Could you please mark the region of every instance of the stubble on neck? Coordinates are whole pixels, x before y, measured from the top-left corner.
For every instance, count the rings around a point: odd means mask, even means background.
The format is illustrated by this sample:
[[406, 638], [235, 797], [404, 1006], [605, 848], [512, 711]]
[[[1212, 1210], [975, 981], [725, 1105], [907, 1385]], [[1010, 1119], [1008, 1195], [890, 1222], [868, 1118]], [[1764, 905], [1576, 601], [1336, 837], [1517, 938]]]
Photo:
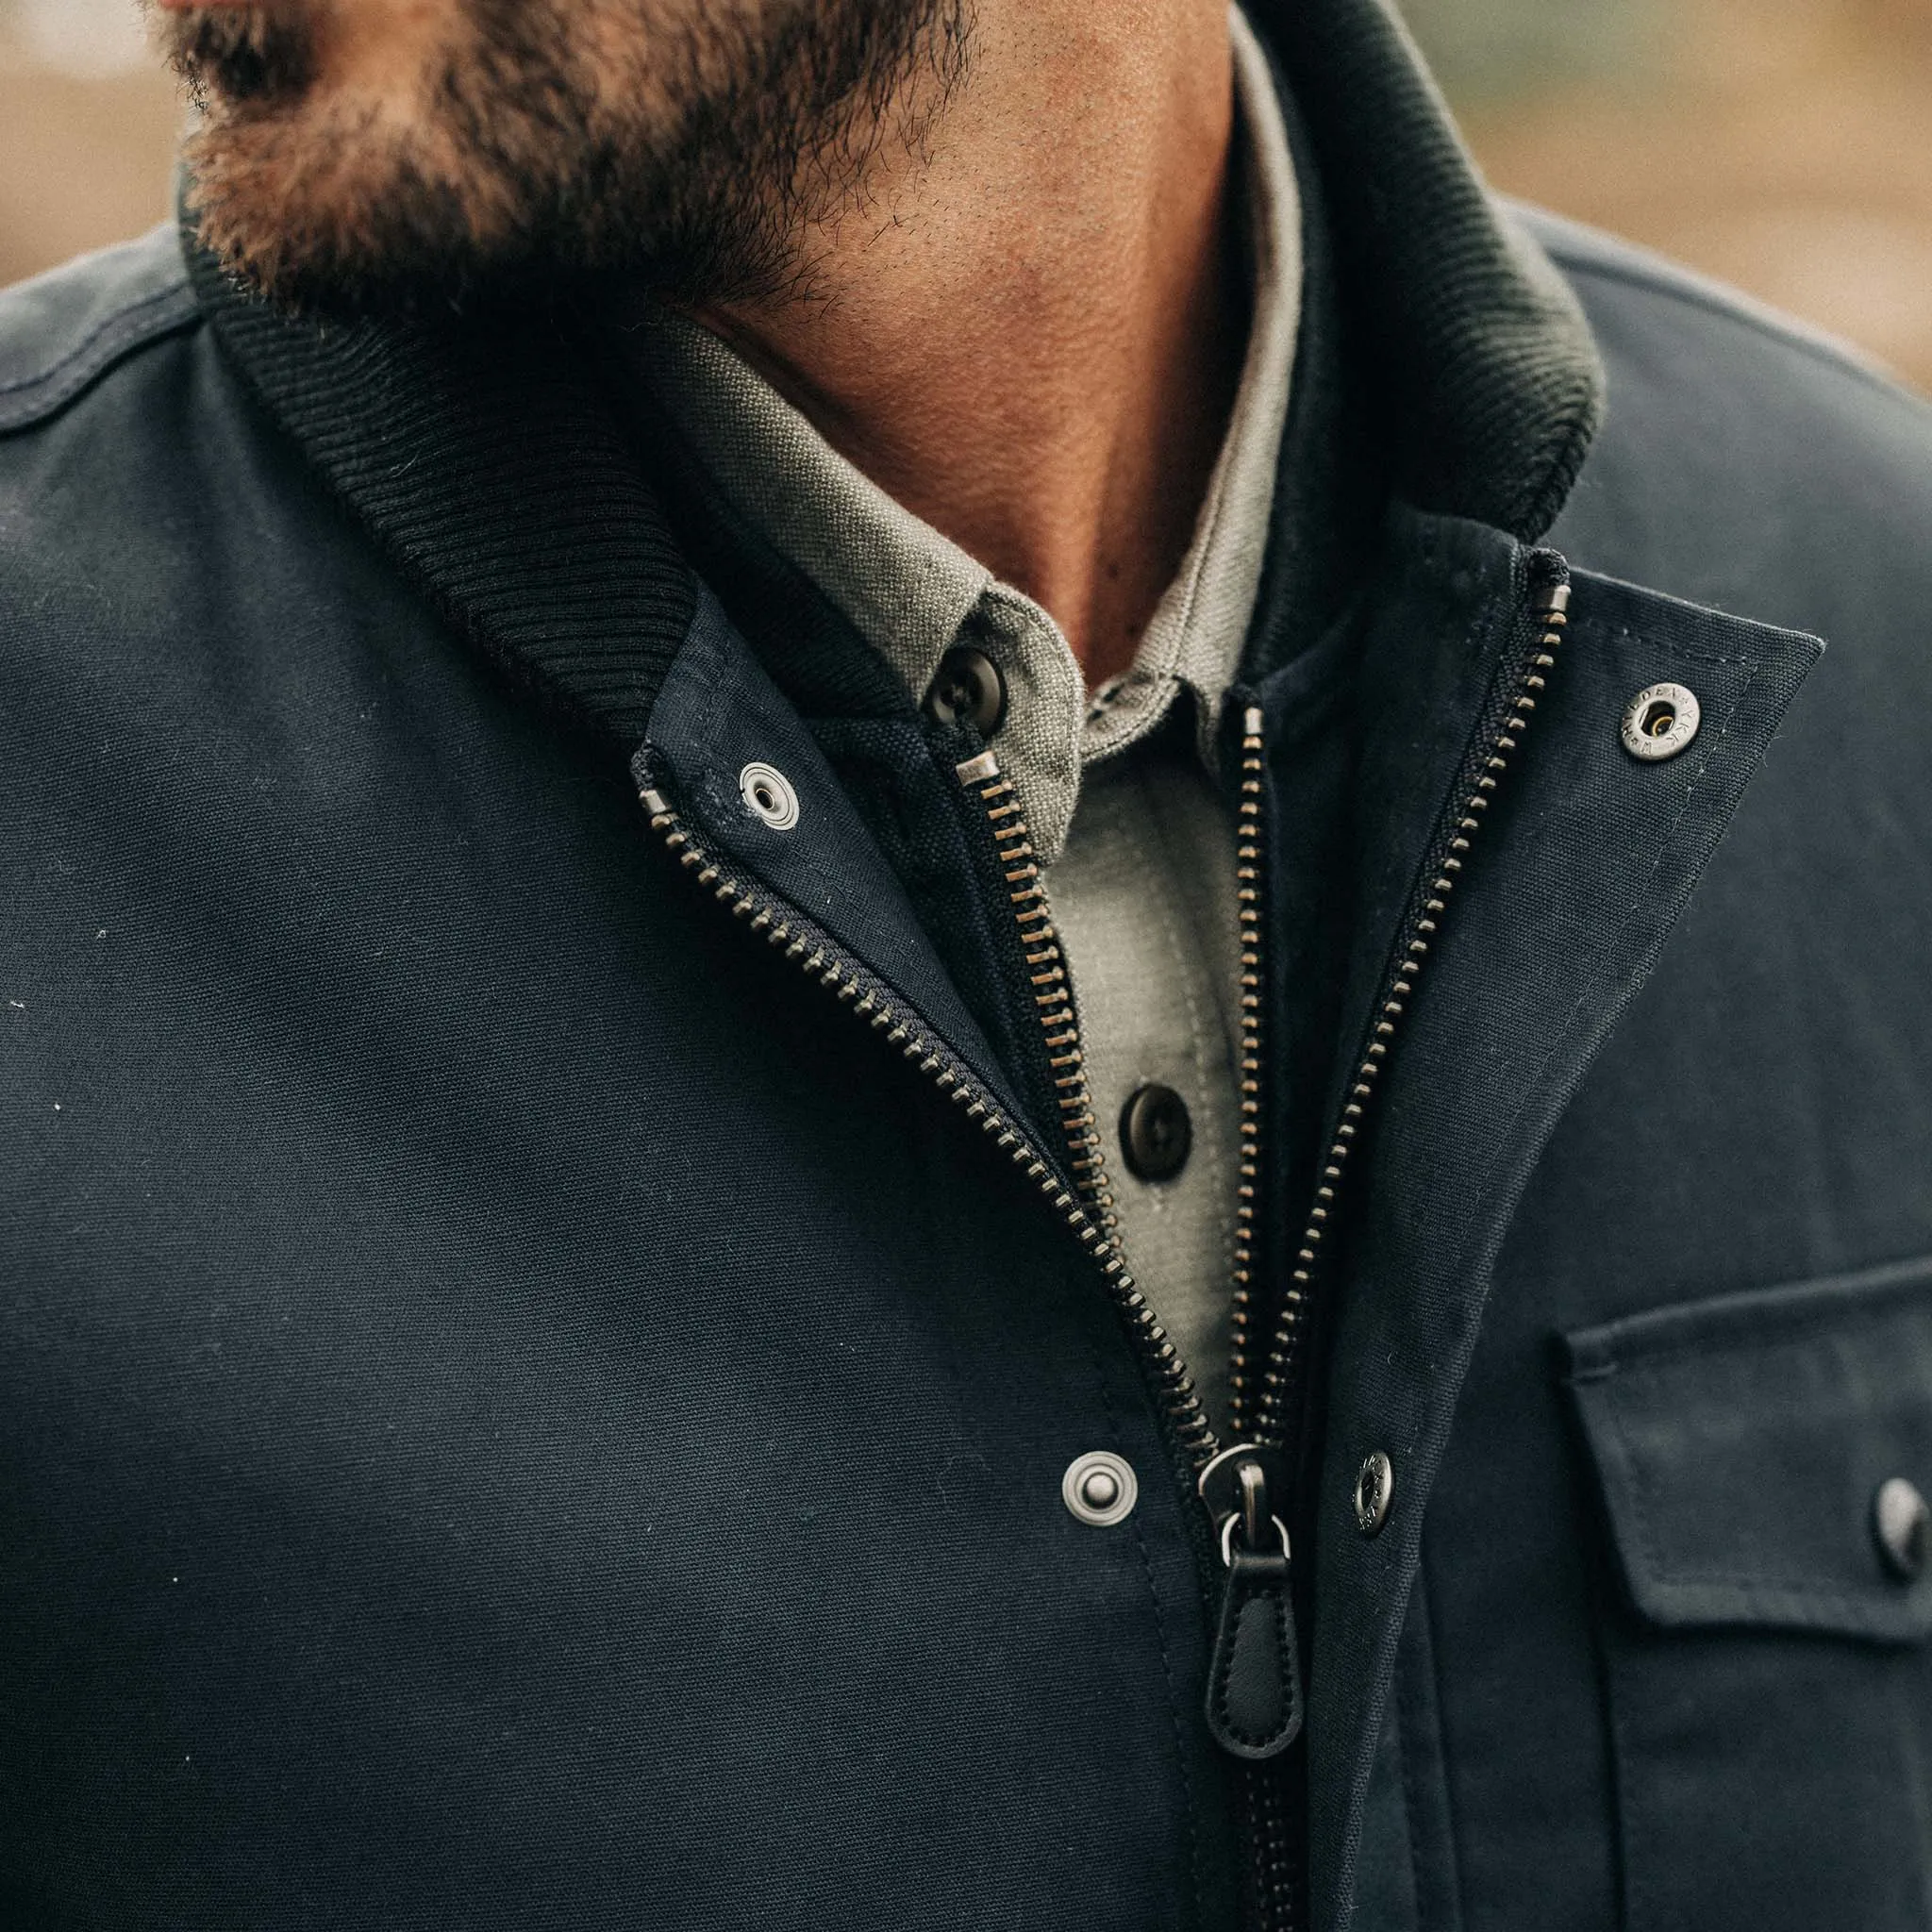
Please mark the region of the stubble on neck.
[[847, 458], [898, 500], [1054, 615], [1094, 685], [1125, 668], [1189, 545], [1238, 387], [1248, 307], [1231, 235], [1232, 62], [1227, 16], [1220, 3], [1097, 8], [1053, 0], [980, 0], [968, 82], [920, 121], [918, 142], [883, 142], [873, 156], [864, 194], [796, 232], [796, 279], [775, 298], [697, 302], [691, 310], [753, 361]]

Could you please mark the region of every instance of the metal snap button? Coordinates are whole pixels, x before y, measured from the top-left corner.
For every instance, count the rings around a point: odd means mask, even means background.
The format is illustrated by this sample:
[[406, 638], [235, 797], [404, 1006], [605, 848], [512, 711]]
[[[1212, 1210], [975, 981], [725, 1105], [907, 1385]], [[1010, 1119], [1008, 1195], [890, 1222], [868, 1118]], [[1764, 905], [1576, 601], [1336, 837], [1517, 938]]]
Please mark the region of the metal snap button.
[[945, 653], [924, 701], [927, 714], [941, 724], [969, 724], [983, 737], [990, 738], [998, 731], [1007, 712], [1008, 691], [1003, 674], [986, 654], [972, 646], [956, 646]]
[[1376, 1449], [1364, 1458], [1357, 1475], [1354, 1498], [1357, 1525], [1364, 1536], [1373, 1538], [1378, 1534], [1387, 1523], [1392, 1503], [1393, 1473], [1391, 1461], [1384, 1452]]
[[1906, 1478], [1893, 1476], [1880, 1485], [1873, 1501], [1873, 1528], [1883, 1560], [1897, 1579], [1907, 1582], [1918, 1579], [1932, 1556], [1932, 1510], [1917, 1486]]
[[1622, 741], [1630, 755], [1645, 763], [1672, 759], [1687, 748], [1698, 734], [1702, 714], [1696, 696], [1683, 685], [1662, 681], [1639, 691], [1627, 707], [1622, 722]]
[[1109, 1452], [1091, 1452], [1075, 1458], [1064, 1473], [1061, 1489], [1064, 1505], [1077, 1520], [1093, 1526], [1110, 1526], [1124, 1521], [1133, 1511], [1138, 1498], [1138, 1481], [1130, 1463]]
[[782, 773], [769, 764], [755, 761], [746, 765], [740, 774], [741, 795], [747, 808], [773, 830], [788, 831], [796, 826], [800, 818], [800, 805], [795, 790]]
[[1137, 1177], [1148, 1181], [1169, 1180], [1183, 1171], [1191, 1148], [1191, 1119], [1184, 1098], [1174, 1089], [1151, 1082], [1136, 1090], [1124, 1107], [1120, 1125], [1120, 1138], [1126, 1165]]

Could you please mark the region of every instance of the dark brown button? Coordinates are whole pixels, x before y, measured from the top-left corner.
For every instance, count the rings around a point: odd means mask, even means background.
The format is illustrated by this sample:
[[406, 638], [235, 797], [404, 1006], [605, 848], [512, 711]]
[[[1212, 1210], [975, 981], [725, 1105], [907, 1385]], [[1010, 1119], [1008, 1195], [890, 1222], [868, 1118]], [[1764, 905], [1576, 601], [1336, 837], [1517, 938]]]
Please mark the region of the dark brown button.
[[1191, 1149], [1191, 1120], [1183, 1096], [1169, 1087], [1150, 1083], [1134, 1091], [1121, 1114], [1120, 1134], [1126, 1165], [1137, 1177], [1150, 1181], [1168, 1180], [1181, 1173]]
[[1901, 1581], [1913, 1581], [1923, 1574], [1932, 1554], [1932, 1512], [1918, 1487], [1904, 1477], [1893, 1477], [1881, 1484], [1874, 1499], [1873, 1529], [1885, 1563]]
[[957, 646], [946, 652], [924, 698], [924, 708], [940, 724], [969, 724], [985, 739], [997, 733], [1006, 714], [1008, 700], [1006, 682], [997, 666], [982, 652], [971, 646]]

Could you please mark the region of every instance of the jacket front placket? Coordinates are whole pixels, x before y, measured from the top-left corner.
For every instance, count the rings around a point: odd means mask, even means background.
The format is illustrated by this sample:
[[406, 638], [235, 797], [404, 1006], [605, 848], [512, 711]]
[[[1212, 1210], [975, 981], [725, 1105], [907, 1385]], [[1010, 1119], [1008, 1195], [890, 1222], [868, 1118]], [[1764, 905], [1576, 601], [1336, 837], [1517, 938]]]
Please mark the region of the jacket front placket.
[[[1315, 1615], [1308, 1692], [1308, 1916], [1318, 1929], [1349, 1924], [1365, 1795], [1420, 1550], [1424, 1514], [1474, 1345], [1496, 1257], [1534, 1164], [1592, 1059], [1647, 978], [1822, 643], [1576, 571], [1553, 630], [1525, 639], [1522, 614], [1560, 561], [1479, 525], [1399, 511], [1361, 647], [1357, 924], [1334, 1115], [1355, 1165], [1353, 1204], [1308, 1289], [1322, 1305], [1324, 1426], [1311, 1500]], [[1660, 684], [1690, 692], [1700, 714], [1695, 734], [1666, 758], [1635, 757], [1623, 737], [1633, 701]]]

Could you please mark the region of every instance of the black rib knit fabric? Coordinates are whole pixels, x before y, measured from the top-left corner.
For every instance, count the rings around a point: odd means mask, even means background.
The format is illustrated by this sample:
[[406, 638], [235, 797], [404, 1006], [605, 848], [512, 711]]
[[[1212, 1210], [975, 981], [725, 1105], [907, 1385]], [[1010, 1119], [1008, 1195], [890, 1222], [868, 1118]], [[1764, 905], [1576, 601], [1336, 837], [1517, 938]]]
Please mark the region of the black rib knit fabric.
[[1420, 56], [1386, 0], [1248, 0], [1250, 15], [1286, 70], [1318, 158], [1341, 280], [1380, 391], [1396, 491], [1416, 507], [1491, 525], [1527, 542], [1541, 539], [1564, 503], [1603, 415], [1603, 369], [1578, 302], [1541, 252], [1501, 213], [1483, 183]]
[[289, 320], [241, 291], [190, 240], [191, 276], [220, 340], [307, 456], [447, 616], [519, 682], [571, 720], [611, 737], [627, 756], [641, 741], [653, 701], [695, 608], [696, 580], [673, 541], [658, 499], [607, 391], [601, 355], [567, 321], [553, 315], [331, 328]]

